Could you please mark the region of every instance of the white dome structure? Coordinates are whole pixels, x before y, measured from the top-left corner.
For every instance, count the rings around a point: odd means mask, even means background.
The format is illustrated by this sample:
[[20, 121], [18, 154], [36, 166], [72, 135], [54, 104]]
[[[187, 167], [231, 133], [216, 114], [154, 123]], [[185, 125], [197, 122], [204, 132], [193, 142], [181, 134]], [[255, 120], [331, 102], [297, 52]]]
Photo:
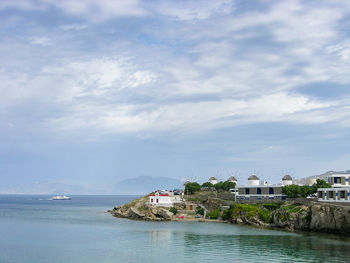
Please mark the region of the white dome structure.
[[288, 175], [285, 175], [282, 179], [282, 184], [283, 186], [292, 185], [293, 183], [292, 177], [291, 176], [287, 174]]
[[218, 183], [217, 179], [213, 176], [211, 177], [210, 177], [208, 181], [212, 184], [214, 185]]
[[258, 177], [254, 174], [252, 175], [248, 178], [248, 185], [253, 186], [258, 186], [260, 185], [260, 181]]
[[229, 182], [232, 182], [236, 184], [237, 186], [237, 182], [238, 182], [236, 178], [234, 176], [230, 176], [228, 179]]

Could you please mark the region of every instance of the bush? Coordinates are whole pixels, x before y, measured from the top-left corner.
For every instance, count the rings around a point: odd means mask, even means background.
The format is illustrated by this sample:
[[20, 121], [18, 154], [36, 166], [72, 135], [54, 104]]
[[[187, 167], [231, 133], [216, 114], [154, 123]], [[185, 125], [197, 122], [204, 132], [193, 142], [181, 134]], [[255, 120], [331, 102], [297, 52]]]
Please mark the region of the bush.
[[176, 215], [178, 211], [176, 207], [172, 207], [168, 210], [171, 212], [175, 215]]
[[266, 203], [262, 205], [264, 206], [263, 207], [271, 211], [274, 210], [276, 210], [280, 208], [281, 204], [282, 203]]
[[197, 182], [193, 182], [191, 183], [187, 183], [185, 186], [185, 194], [193, 194], [201, 189], [201, 187]]
[[220, 216], [220, 209], [217, 209], [207, 214], [207, 216], [211, 219], [218, 219]]
[[196, 210], [196, 214], [204, 215], [204, 208], [203, 208], [199, 206], [197, 206]]

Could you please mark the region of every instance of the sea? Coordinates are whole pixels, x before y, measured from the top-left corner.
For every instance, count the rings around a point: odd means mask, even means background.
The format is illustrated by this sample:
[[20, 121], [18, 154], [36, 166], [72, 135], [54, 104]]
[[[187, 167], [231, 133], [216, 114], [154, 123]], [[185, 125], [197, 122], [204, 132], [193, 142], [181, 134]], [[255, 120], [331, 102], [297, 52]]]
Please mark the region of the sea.
[[68, 201], [57, 201], [49, 200], [51, 196], [39, 195], [0, 195], [0, 263], [99, 263], [132, 262], [138, 263], [219, 262], [350, 262], [350, 239], [334, 235], [303, 233], [294, 233], [229, 224], [219, 223], [180, 222], [152, 222], [136, 221], [115, 218], [105, 211], [109, 209], [137, 198], [137, 196], [74, 196]]

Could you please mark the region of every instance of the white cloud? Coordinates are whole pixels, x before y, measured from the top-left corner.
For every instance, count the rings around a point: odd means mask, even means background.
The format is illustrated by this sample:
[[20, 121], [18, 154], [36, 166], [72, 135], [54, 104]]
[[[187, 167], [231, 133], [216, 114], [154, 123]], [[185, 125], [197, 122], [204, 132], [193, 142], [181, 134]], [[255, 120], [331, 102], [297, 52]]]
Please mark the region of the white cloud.
[[232, 12], [234, 6], [232, 0], [218, 0], [214, 1], [202, 0], [188, 0], [186, 1], [161, 1], [155, 5], [155, 9], [162, 14], [181, 20], [185, 21], [206, 19], [214, 15], [218, 15], [227, 14]]
[[47, 37], [35, 37], [30, 40], [30, 42], [31, 44], [43, 46], [48, 46], [52, 44], [50, 39]]
[[[82, 103], [73, 105], [68, 114], [60, 117], [49, 120], [48, 125], [57, 129], [73, 133], [89, 129], [97, 133], [146, 133], [160, 133], [165, 132], [173, 133], [193, 131], [203, 131], [225, 127], [235, 126], [244, 124], [266, 122], [281, 122], [310, 123], [309, 114], [314, 114], [318, 110], [322, 111], [332, 106], [332, 103], [324, 103], [310, 100], [304, 96], [296, 95], [289, 95], [285, 93], [266, 95], [252, 99], [244, 100], [223, 99], [218, 101], [198, 102], [178, 103], [162, 105], [150, 104], [110, 104]], [[323, 123], [328, 121], [335, 116], [328, 116], [327, 119], [313, 119], [312, 122], [317, 123]]]
[[120, 0], [113, 1], [107, 0], [86, 0], [82, 1], [78, 0], [62, 0], [58, 1], [54, 0], [18, 0], [14, 1], [10, 0], [2, 0], [0, 3], [0, 10], [12, 8], [24, 10], [47, 10], [53, 7], [57, 8], [68, 15], [83, 17], [92, 22], [102, 22], [117, 17], [140, 16], [146, 15], [147, 13], [140, 5], [140, 0], [126, 0], [128, 1]]

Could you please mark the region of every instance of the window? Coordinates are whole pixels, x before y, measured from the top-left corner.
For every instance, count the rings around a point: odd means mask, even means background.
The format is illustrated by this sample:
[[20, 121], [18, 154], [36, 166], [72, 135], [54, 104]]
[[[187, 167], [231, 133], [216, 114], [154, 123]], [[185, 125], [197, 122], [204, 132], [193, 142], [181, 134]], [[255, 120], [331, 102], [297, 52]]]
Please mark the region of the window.
[[245, 189], [245, 194], [248, 195], [250, 194], [250, 189], [248, 188]]
[[156, 203], [160, 202], [159, 201], [159, 199], [156, 199]]
[[151, 203], [153, 203], [153, 197], [151, 200]]
[[269, 189], [269, 194], [271, 194], [269, 195], [274, 194], [274, 190], [271, 186]]
[[334, 177], [334, 184], [340, 184], [341, 182], [341, 177]]
[[257, 188], [257, 194], [260, 195], [261, 195], [261, 188]]
[[340, 191], [340, 198], [346, 199], [345, 198], [345, 191]]

